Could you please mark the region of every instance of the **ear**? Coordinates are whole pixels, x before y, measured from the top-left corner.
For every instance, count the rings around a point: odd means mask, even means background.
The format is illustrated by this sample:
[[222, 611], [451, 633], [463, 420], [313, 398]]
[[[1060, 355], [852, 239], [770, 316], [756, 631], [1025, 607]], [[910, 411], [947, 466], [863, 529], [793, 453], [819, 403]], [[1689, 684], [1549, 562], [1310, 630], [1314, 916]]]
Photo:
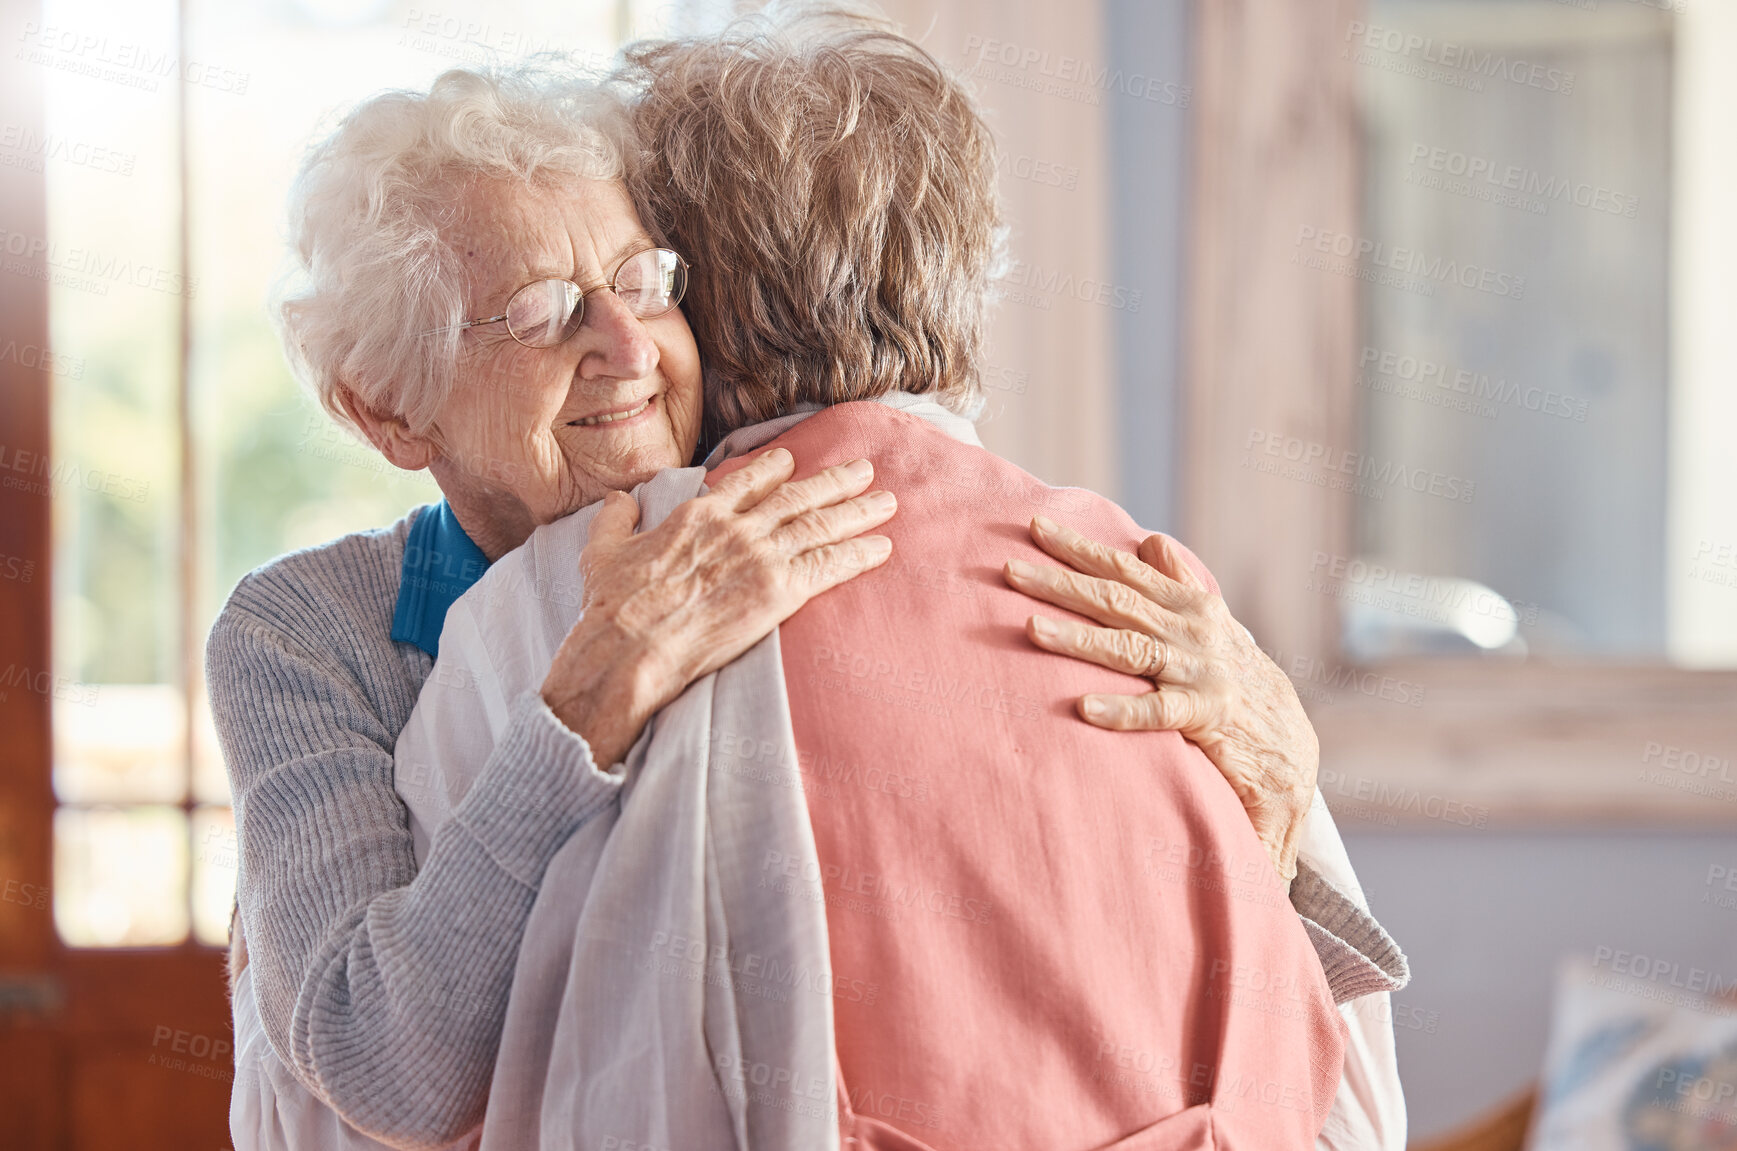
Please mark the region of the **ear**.
[[338, 383], [335, 396], [340, 407], [363, 432], [373, 446], [398, 468], [409, 471], [425, 470], [439, 455], [438, 449], [429, 436], [413, 434], [402, 418], [381, 412], [371, 407], [347, 383]]

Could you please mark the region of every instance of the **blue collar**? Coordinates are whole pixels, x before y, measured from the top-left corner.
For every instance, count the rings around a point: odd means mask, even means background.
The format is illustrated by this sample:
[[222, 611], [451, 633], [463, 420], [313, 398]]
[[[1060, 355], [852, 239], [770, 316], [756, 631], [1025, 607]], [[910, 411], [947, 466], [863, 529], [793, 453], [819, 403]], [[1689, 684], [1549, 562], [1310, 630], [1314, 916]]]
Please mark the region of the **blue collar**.
[[480, 579], [489, 566], [488, 559], [462, 528], [445, 500], [424, 509], [413, 522], [407, 538], [391, 634], [392, 640], [410, 643], [437, 658], [439, 639], [449, 607]]

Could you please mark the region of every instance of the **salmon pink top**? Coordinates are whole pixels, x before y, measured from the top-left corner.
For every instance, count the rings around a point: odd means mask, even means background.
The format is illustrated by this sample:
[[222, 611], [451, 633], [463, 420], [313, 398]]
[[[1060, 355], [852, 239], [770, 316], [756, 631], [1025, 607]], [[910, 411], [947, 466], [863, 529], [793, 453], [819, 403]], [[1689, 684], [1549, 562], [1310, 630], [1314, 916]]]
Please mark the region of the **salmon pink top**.
[[860, 456], [875, 462], [876, 484], [897, 494], [900, 511], [885, 529], [895, 546], [888, 564], [813, 600], [780, 629], [789, 703], [819, 857], [834, 975], [855, 994], [834, 996], [844, 1132], [864, 1148], [1250, 1148], [1312, 1147], [1340, 1081], [1344, 1032], [1314, 950], [1236, 795], [1203, 753], [1174, 733], [1110, 733], [1078, 720], [1073, 701], [1086, 692], [1141, 693], [1152, 684], [1035, 649], [1023, 632], [1032, 613], [1061, 614], [1010, 589], [1000, 573], [1007, 559], [1054, 563], [1029, 541], [1029, 520], [1039, 513], [1103, 542], [1132, 551], [1144, 534], [1115, 504], [1085, 490], [1052, 488], [985, 450], [956, 441], [923, 420], [877, 403], [850, 403], [819, 412], [772, 441], [794, 453], [799, 477]]

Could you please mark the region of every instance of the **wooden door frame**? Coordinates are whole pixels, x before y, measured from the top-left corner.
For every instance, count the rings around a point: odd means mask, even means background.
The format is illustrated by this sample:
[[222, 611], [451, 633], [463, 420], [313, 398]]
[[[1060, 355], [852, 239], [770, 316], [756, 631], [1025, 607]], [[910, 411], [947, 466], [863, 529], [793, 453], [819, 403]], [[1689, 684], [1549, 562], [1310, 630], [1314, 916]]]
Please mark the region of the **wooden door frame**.
[[[52, 356], [48, 260], [38, 245], [14, 254], [9, 244], [0, 278], [0, 556], [0, 676], [6, 680], [0, 705], [0, 1066], [0, 1115], [5, 1115], [6, 1145], [19, 1151], [120, 1146], [212, 1150], [227, 1145], [227, 1109], [233, 1042], [221, 951], [192, 943], [165, 949], [101, 951], [68, 948], [58, 939], [52, 914], [53, 825], [52, 482], [40, 461], [51, 459]], [[35, 171], [25, 163], [0, 166], [0, 218], [7, 233], [47, 240], [47, 154]], [[0, 104], [17, 132], [41, 140], [46, 132], [44, 68], [23, 63], [0, 70]], [[0, 27], [9, 38], [41, 20], [41, 0], [0, 0]]]

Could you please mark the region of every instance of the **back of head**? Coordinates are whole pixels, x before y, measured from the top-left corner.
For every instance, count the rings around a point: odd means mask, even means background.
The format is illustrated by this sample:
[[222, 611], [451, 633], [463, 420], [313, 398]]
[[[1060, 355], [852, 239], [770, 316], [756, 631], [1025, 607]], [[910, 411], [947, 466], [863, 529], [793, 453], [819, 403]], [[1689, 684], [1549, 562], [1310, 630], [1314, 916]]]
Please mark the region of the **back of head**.
[[686, 311], [703, 356], [710, 436], [777, 415], [804, 401], [832, 404], [900, 391], [931, 395], [958, 411], [975, 402], [991, 265], [1000, 233], [992, 139], [969, 94], [932, 56], [884, 22], [847, 8], [806, 6], [738, 21], [718, 36], [644, 44], [630, 50], [624, 77], [639, 89], [634, 115], [641, 153], [630, 166], [629, 183], [646, 225], [694, 263]]

